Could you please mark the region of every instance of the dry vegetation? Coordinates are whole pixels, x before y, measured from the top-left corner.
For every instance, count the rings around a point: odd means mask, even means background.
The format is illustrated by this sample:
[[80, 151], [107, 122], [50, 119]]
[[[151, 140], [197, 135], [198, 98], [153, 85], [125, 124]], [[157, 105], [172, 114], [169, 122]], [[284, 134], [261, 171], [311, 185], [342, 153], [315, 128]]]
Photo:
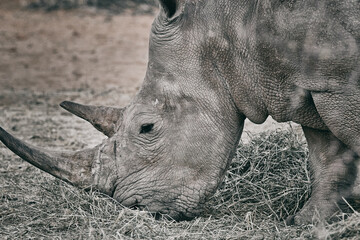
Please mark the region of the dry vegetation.
[[[23, 238], [30, 239], [47, 238], [64, 239], [241, 239], [288, 239], [292, 238], [307, 239], [338, 239], [343, 237], [357, 239], [359, 235], [360, 214], [355, 213], [332, 224], [320, 222], [314, 225], [286, 227], [283, 219], [300, 209], [310, 193], [309, 177], [306, 145], [303, 138], [291, 130], [270, 132], [255, 136], [246, 144], [240, 144], [223, 184], [209, 201], [203, 215], [191, 221], [177, 222], [165, 219], [156, 220], [146, 212], [127, 209], [112, 199], [95, 192], [87, 192], [77, 189], [38, 170], [16, 157], [1, 144], [0, 149], [0, 238], [5, 239]], [[44, 94], [29, 94], [25, 92], [18, 96], [25, 100], [3, 111], [5, 117], [0, 118], [1, 125], [13, 118], [13, 122], [5, 125], [18, 135], [21, 133], [23, 139], [34, 144], [59, 149], [64, 146], [68, 149], [79, 149], [96, 143], [87, 141], [101, 136], [81, 120], [59, 110], [55, 103], [60, 96], [75, 99], [95, 98], [104, 94], [109, 97], [117, 94], [109, 92], [104, 93], [81, 91], [63, 91], [57, 97]], [[32, 110], [23, 112], [18, 109], [23, 106]]]

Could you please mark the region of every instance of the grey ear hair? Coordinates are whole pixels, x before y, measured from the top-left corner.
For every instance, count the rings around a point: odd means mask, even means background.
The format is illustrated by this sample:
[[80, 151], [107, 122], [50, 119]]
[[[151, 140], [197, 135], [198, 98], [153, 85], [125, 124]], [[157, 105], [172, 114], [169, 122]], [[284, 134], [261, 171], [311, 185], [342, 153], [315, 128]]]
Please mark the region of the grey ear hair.
[[179, 0], [159, 0], [160, 3], [166, 14], [168, 18], [171, 18], [177, 11], [179, 7]]

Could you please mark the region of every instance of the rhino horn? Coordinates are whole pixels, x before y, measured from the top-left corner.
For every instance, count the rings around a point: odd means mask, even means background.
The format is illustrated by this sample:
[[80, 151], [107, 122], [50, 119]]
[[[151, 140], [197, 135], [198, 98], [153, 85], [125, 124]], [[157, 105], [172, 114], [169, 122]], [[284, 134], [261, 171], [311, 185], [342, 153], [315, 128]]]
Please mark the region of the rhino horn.
[[52, 152], [32, 146], [14, 137], [10, 134], [0, 127], [0, 140], [12, 151], [23, 159], [31, 164], [52, 175], [76, 186], [82, 188], [89, 188], [92, 183], [92, 172], [91, 172], [93, 161], [96, 156], [97, 150], [96, 148], [75, 152]]
[[114, 135], [116, 131], [117, 125], [120, 119], [122, 119], [124, 108], [116, 108], [100, 106], [83, 105], [69, 101], [65, 101], [60, 104], [61, 107], [87, 121], [91, 123], [95, 128], [103, 133], [107, 136], [110, 137]]

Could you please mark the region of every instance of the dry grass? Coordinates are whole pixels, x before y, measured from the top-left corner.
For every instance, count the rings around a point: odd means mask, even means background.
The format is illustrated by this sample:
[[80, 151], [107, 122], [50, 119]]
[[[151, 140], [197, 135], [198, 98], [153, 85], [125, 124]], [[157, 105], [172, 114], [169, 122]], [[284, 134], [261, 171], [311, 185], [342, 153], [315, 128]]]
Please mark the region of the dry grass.
[[44, 174], [36, 174], [40, 171], [24, 163], [18, 158], [6, 151], [0, 151], [2, 167], [6, 172], [1, 171], [0, 216], [0, 238], [5, 239], [23, 238], [30, 239], [48, 238], [61, 239], [246, 239], [287, 239], [294, 238], [319, 239], [359, 238], [360, 215], [356, 213], [333, 224], [321, 223], [314, 225], [291, 227], [286, 227], [283, 222], [284, 217], [300, 209], [310, 192], [307, 164], [307, 149], [302, 137], [291, 131], [283, 132], [279, 131], [255, 136], [249, 144], [240, 145], [222, 186], [208, 203], [205, 214], [193, 221], [176, 222], [164, 219], [156, 220], [145, 212], [127, 209], [107, 197], [94, 192], [84, 192]]
[[239, 145], [237, 155], [231, 165], [230, 169], [222, 187], [215, 195], [216, 201], [218, 205], [217, 209], [224, 211], [223, 204], [228, 206], [226, 211], [230, 211], [239, 215], [245, 215], [249, 209], [253, 209], [254, 213], [281, 221], [289, 215], [301, 208], [304, 202], [308, 197], [310, 190], [310, 178], [306, 159], [307, 153], [304, 140], [292, 131], [280, 132], [273, 132], [269, 134], [262, 134], [252, 139], [251, 143], [244, 145]]

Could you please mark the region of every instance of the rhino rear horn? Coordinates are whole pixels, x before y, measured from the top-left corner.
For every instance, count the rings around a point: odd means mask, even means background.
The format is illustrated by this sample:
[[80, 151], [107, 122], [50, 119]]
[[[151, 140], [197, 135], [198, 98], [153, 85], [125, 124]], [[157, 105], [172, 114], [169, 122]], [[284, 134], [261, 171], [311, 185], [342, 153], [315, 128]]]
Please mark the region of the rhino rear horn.
[[93, 180], [92, 177], [92, 166], [97, 153], [99, 149], [95, 148], [76, 152], [52, 152], [32, 146], [14, 137], [10, 134], [0, 127], [0, 140], [12, 151], [23, 159], [31, 164], [52, 175], [76, 186], [82, 188], [89, 188], [92, 184]]
[[119, 122], [122, 118], [124, 109], [122, 108], [115, 108], [100, 106], [83, 105], [69, 101], [65, 101], [60, 104], [61, 107], [85, 120], [91, 123], [95, 128], [103, 133], [109, 137], [113, 136], [115, 133]]

